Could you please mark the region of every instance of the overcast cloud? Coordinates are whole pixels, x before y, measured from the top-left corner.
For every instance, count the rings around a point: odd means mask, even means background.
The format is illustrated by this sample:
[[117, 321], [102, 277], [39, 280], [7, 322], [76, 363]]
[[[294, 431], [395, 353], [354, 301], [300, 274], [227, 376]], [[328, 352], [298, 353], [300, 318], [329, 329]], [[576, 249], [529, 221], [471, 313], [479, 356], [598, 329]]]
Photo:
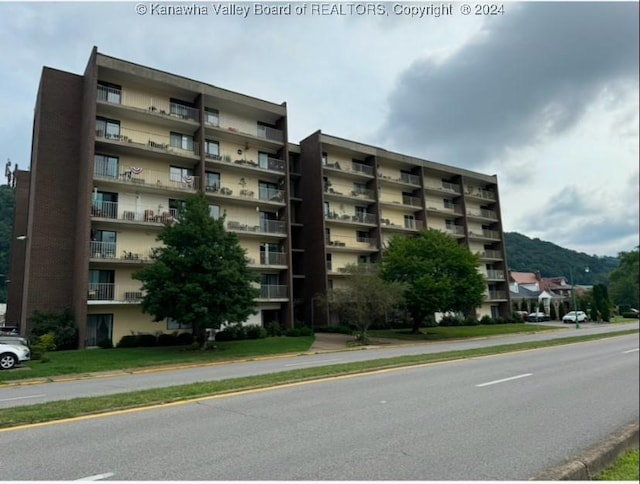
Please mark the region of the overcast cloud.
[[94, 44], [103, 53], [278, 103], [288, 102], [290, 141], [297, 142], [316, 130], [443, 163], [498, 175], [505, 231], [516, 231], [590, 254], [609, 255], [638, 246], [638, 3], [550, 2], [505, 3], [505, 14], [492, 17], [462, 16], [453, 3], [454, 15], [416, 19], [403, 16], [297, 16], [240, 18], [231, 16], [172, 17], [135, 14], [134, 3], [0, 3], [0, 49], [3, 75], [0, 79], [0, 154], [26, 168], [29, 159], [33, 110], [40, 73], [44, 65], [82, 74]]

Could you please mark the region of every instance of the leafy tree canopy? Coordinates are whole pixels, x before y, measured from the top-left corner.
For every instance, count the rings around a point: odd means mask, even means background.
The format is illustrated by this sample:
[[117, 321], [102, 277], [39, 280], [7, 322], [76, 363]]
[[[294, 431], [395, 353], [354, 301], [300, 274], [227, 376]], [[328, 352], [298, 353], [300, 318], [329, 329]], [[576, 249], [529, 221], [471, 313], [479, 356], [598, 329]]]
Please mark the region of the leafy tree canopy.
[[379, 275], [379, 267], [375, 264], [365, 264], [355, 265], [346, 266], [346, 271], [349, 275], [341, 286], [333, 289], [328, 296], [328, 307], [339, 315], [341, 322], [348, 322], [357, 327], [360, 333], [359, 338], [364, 345], [368, 342], [367, 331], [372, 322], [383, 320], [391, 309], [401, 303], [403, 287], [397, 282], [384, 282]]
[[413, 319], [413, 331], [417, 333], [421, 324], [428, 318], [432, 318], [435, 312], [457, 312], [470, 313], [483, 302], [486, 285], [483, 276], [478, 272], [479, 258], [460, 245], [452, 238], [440, 231], [432, 229], [422, 230], [417, 236], [396, 236], [391, 239], [382, 259], [382, 277], [387, 281], [396, 281], [404, 284], [404, 292], [405, 304]]
[[615, 304], [619, 305], [622, 311], [628, 310], [629, 307], [640, 309], [640, 290], [639, 283], [640, 277], [639, 262], [640, 260], [638, 246], [630, 252], [620, 252], [618, 256], [619, 261], [619, 267], [612, 272], [609, 277], [609, 294], [612, 300]]
[[204, 328], [219, 328], [224, 322], [233, 323], [242, 322], [255, 312], [255, 300], [260, 291], [252, 285], [257, 281], [247, 267], [246, 255], [235, 234], [226, 232], [224, 228], [224, 216], [215, 221], [209, 214], [208, 204], [203, 193], [187, 198], [176, 222], [164, 226], [157, 239], [165, 245], [157, 249], [152, 256], [153, 263], [134, 274], [133, 278], [142, 281], [145, 294], [141, 303], [143, 312], [153, 315], [156, 321], [171, 318], [192, 327], [193, 333], [200, 342], [204, 342]]

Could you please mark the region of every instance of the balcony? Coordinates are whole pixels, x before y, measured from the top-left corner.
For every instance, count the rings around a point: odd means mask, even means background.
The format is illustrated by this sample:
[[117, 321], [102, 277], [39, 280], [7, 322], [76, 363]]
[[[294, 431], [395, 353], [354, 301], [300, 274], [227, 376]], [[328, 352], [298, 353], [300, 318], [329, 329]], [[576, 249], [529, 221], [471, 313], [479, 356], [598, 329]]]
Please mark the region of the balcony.
[[463, 215], [463, 209], [461, 205], [457, 204], [449, 204], [438, 207], [432, 205], [427, 205], [427, 211], [431, 212], [435, 212], [445, 214], [450, 214]]
[[484, 189], [479, 187], [474, 187], [470, 186], [465, 188], [465, 196], [472, 198], [477, 198], [485, 200], [495, 201], [497, 200], [496, 193], [493, 191]]
[[143, 186], [150, 188], [161, 188], [180, 191], [194, 192], [200, 188], [200, 177], [188, 175], [178, 176], [174, 175], [170, 175], [169, 171], [157, 171], [133, 167], [115, 172], [111, 172], [107, 168], [104, 163], [96, 163], [94, 167], [94, 179], [114, 182], [138, 187]]
[[139, 93], [135, 93], [115, 88], [99, 85], [97, 91], [97, 100], [102, 103], [115, 104], [124, 106], [149, 113], [178, 119], [199, 122], [200, 112], [198, 109], [173, 102], [168, 99], [157, 96], [153, 97]]
[[329, 248], [343, 248], [347, 250], [354, 250], [358, 251], [367, 250], [377, 250], [376, 239], [369, 237], [354, 237], [340, 236], [338, 237], [334, 237], [330, 239], [325, 239], [325, 245]]
[[429, 182], [425, 185], [425, 189], [428, 190], [448, 193], [451, 194], [461, 194], [461, 186], [457, 184], [442, 181], [440, 184]]
[[287, 254], [284, 252], [261, 252], [259, 260], [260, 260], [260, 265], [265, 266], [287, 266]]
[[107, 261], [144, 262], [149, 260], [153, 251], [150, 247], [141, 248], [137, 248], [131, 251], [123, 250], [119, 251], [115, 242], [110, 242], [90, 241], [90, 248], [89, 257], [94, 260]]
[[487, 279], [496, 280], [503, 280], [505, 279], [505, 275], [504, 271], [500, 270], [487, 270]]
[[487, 209], [482, 208], [478, 209], [467, 209], [467, 215], [472, 218], [477, 218], [493, 220], [497, 220], [497, 212]]
[[464, 226], [456, 225], [450, 225], [445, 228], [445, 232], [451, 235], [456, 236], [463, 236], [465, 235]]
[[476, 229], [469, 229], [469, 235], [471, 238], [482, 239], [487, 239], [500, 240], [500, 232], [495, 230], [483, 229], [480, 230]]
[[420, 220], [410, 219], [406, 219], [401, 223], [390, 220], [391, 219], [381, 218], [381, 224], [383, 228], [399, 229], [406, 230], [410, 230], [414, 231], [421, 230], [424, 226], [424, 222]]
[[260, 285], [260, 299], [266, 300], [281, 299], [287, 299], [287, 292], [288, 286], [284, 285]]
[[89, 304], [110, 303], [110, 304], [117, 303], [128, 304], [139, 303], [144, 296], [143, 292], [139, 286], [122, 285], [111, 283], [89, 283], [87, 299]]
[[367, 213], [360, 213], [352, 215], [344, 214], [338, 214], [334, 212], [325, 213], [325, 219], [346, 222], [351, 222], [369, 224], [377, 224], [377, 219], [375, 214]]
[[112, 132], [100, 129], [96, 129], [95, 133], [97, 140], [103, 140], [121, 146], [147, 150], [155, 152], [161, 152], [175, 155], [193, 157], [197, 156], [199, 150], [197, 143], [192, 143], [191, 146], [171, 146], [169, 134], [164, 135], [127, 128], [121, 126], [118, 130]]
[[411, 196], [403, 195], [402, 200], [402, 204], [418, 208], [422, 208], [422, 202], [420, 198]]
[[257, 137], [273, 141], [279, 142], [283, 142], [284, 138], [284, 134], [283, 131], [267, 126], [259, 125], [257, 127]]
[[480, 252], [480, 256], [483, 258], [488, 259], [502, 259], [502, 252], [497, 250], [495, 250], [485, 249], [484, 251]]
[[237, 165], [263, 171], [275, 172], [280, 174], [285, 173], [285, 162], [281, 159], [272, 157], [268, 157], [265, 159], [261, 159], [257, 162], [253, 160], [239, 159], [233, 160], [232, 155], [226, 154], [221, 156], [216, 154], [205, 154], [206, 161], [221, 162], [234, 166]]
[[327, 162], [322, 166], [347, 173], [351, 173], [357, 175], [363, 175], [369, 177], [373, 177], [374, 173], [374, 169], [373, 166], [368, 165], [361, 163], [355, 162], [351, 162], [351, 164], [345, 164], [341, 165], [340, 162]]
[[287, 231], [286, 223], [281, 221], [269, 220], [262, 220], [256, 225], [252, 225], [237, 221], [231, 220], [227, 222], [227, 228], [232, 231], [237, 232], [265, 234], [286, 235]]
[[505, 300], [507, 299], [507, 295], [506, 291], [489, 291], [487, 298], [489, 300]]
[[115, 220], [129, 222], [158, 223], [169, 223], [177, 219], [178, 215], [178, 210], [173, 208], [165, 209], [161, 206], [155, 205], [154, 207], [148, 206], [142, 206], [139, 208], [134, 204], [127, 205], [123, 203], [102, 201], [95, 201], [91, 206], [91, 217], [98, 219]]

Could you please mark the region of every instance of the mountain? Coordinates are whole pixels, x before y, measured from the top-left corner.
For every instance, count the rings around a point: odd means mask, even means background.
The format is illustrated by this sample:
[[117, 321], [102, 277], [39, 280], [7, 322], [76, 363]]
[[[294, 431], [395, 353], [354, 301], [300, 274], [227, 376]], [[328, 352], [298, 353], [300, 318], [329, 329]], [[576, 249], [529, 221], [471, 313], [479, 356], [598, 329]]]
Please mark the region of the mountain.
[[540, 272], [542, 277], [565, 276], [570, 282], [571, 270], [577, 284], [592, 285], [597, 283], [608, 284], [608, 274], [618, 266], [618, 257], [588, 255], [584, 253], [571, 250], [537, 238], [532, 239], [517, 232], [504, 232], [508, 266], [511, 271], [526, 272]]

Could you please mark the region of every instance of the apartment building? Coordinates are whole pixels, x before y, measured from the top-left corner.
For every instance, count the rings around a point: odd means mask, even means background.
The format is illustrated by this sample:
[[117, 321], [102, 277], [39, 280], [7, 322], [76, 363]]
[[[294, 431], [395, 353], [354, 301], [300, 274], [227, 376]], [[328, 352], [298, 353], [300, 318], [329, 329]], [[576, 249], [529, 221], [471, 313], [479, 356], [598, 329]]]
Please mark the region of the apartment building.
[[314, 294], [323, 294], [344, 282], [346, 275], [345, 268], [350, 264], [377, 262], [390, 238], [397, 234], [411, 235], [426, 227], [444, 231], [471, 251], [480, 254], [482, 264], [479, 269], [487, 281], [485, 304], [477, 310], [478, 315], [505, 316], [510, 313], [505, 253], [500, 213], [497, 178], [392, 152], [379, 148], [324, 134], [319, 131], [302, 140], [300, 165], [304, 168], [302, 180], [305, 215], [305, 253], [309, 255], [307, 277], [307, 316], [311, 317], [311, 300]]
[[479, 314], [509, 314], [505, 257], [496, 178], [422, 160], [316, 132], [297, 145], [288, 142], [286, 103], [276, 104], [104, 55], [94, 49], [82, 76], [44, 67], [36, 104], [30, 172], [18, 174], [11, 279], [19, 283], [10, 285], [7, 321], [17, 321], [26, 333], [32, 311], [71, 308], [79, 324], [81, 344], [89, 347], [106, 338], [117, 343], [122, 336], [137, 332], [169, 332], [183, 329], [178, 321], [155, 322], [140, 311], [141, 285], [130, 276], [148, 262], [160, 228], [174, 220], [185, 197], [198, 191], [206, 194], [212, 217], [226, 216], [226, 229], [235, 232], [247, 253], [248, 263], [260, 278], [260, 297], [255, 301], [257, 313], [247, 323], [261, 324], [276, 321], [288, 328], [296, 321], [327, 325], [326, 312], [315, 312], [314, 297], [342, 283], [346, 264], [376, 262], [387, 240], [395, 234], [412, 234], [427, 226], [444, 230], [484, 258], [482, 270], [488, 281], [486, 302]]

